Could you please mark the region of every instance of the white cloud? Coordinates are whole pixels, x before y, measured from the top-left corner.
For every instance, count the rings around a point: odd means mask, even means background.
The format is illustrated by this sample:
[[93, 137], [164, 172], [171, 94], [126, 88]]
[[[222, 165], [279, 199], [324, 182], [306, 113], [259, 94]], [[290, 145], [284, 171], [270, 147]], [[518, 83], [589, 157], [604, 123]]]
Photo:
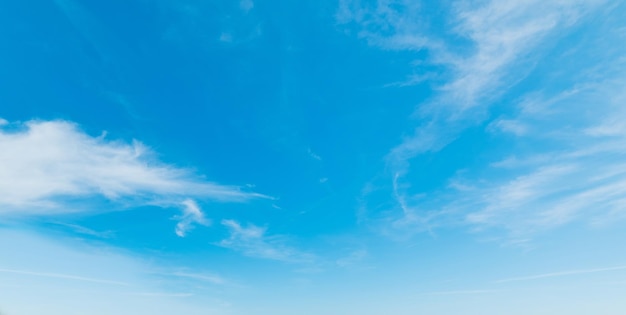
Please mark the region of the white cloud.
[[[537, 62], [549, 52], [553, 41], [558, 39], [605, 1], [541, 1], [537, 0], [515, 1], [457, 1], [447, 8], [450, 18], [446, 23], [453, 26], [451, 34], [433, 34], [421, 8], [431, 4], [417, 4], [411, 1], [395, 1], [379, 0], [368, 6], [359, 1], [344, 0], [340, 4], [337, 19], [340, 23], [356, 25], [360, 36], [368, 40], [370, 44], [387, 50], [428, 51], [429, 55], [425, 62], [440, 68], [440, 77], [449, 79], [433, 90], [435, 96], [419, 105], [414, 116], [419, 121], [415, 130], [387, 154], [388, 177], [392, 182], [395, 206], [376, 204], [368, 205], [368, 192], [363, 195], [364, 207], [385, 208], [388, 215], [381, 219], [384, 229], [417, 230], [437, 224], [444, 220], [455, 222], [464, 221], [464, 214], [474, 222], [513, 222], [520, 217], [509, 218], [506, 214], [516, 213], [530, 226], [561, 224], [577, 217], [588, 202], [570, 212], [564, 210], [565, 203], [544, 204], [545, 200], [553, 201], [570, 192], [565, 189], [553, 192], [553, 187], [572, 187], [572, 180], [585, 181], [591, 173], [571, 159], [564, 165], [553, 163], [531, 166], [503, 181], [487, 189], [484, 179], [466, 180], [451, 180], [458, 187], [462, 181], [466, 191], [447, 194], [436, 192], [425, 200], [416, 193], [409, 193], [410, 183], [419, 174], [411, 173], [411, 160], [421, 154], [438, 152], [471, 126], [475, 126], [489, 118], [488, 110], [499, 98], [530, 73]], [[546, 131], [537, 127], [536, 121], [515, 117], [503, 117], [490, 125], [490, 130], [511, 133], [519, 137]], [[619, 123], [607, 124], [589, 129], [590, 134], [620, 133], [622, 128]], [[551, 174], [549, 170], [567, 168], [568, 163], [573, 168], [570, 173]], [[462, 203], [445, 199], [454, 194], [468, 196]], [[607, 209], [617, 209], [607, 203], [611, 200], [597, 197], [596, 201], [603, 202]], [[595, 189], [590, 187], [575, 186], [581, 192]], [[533, 181], [543, 181], [536, 187], [532, 186]], [[538, 151], [537, 156], [547, 154]], [[518, 194], [529, 198], [517, 198]], [[553, 102], [561, 101], [556, 97]]]
[[[476, 189], [469, 194], [464, 194], [463, 202], [476, 208], [461, 207], [465, 213], [470, 212], [466, 219], [472, 224], [492, 226], [504, 226], [517, 233], [558, 226], [577, 220], [596, 225], [602, 225], [626, 219], [626, 174], [624, 161], [626, 157], [626, 129], [619, 128], [618, 117], [623, 117], [626, 94], [623, 90], [626, 74], [622, 69], [621, 73], [611, 73], [611, 77], [586, 84], [575, 83], [577, 87], [569, 88], [554, 96], [544, 98], [535, 92], [531, 100], [525, 99], [519, 104], [520, 110], [512, 119], [534, 127], [525, 131], [516, 142], [534, 148], [529, 152], [521, 152], [492, 165], [494, 174], [503, 172], [506, 176], [496, 176], [492, 178], [473, 179]], [[610, 73], [617, 63], [602, 63], [593, 70], [599, 73]], [[598, 78], [593, 73], [585, 72], [585, 76]]]
[[579, 18], [604, 1], [551, 1], [527, 0], [525, 1], [491, 1], [482, 6], [458, 5], [456, 10], [458, 34], [470, 39], [474, 45], [473, 53], [467, 56], [444, 57], [443, 61], [452, 65], [455, 70], [455, 78], [444, 89], [445, 95], [455, 101], [455, 108], [462, 110], [475, 106], [490, 106], [491, 95], [499, 95], [499, 89], [509, 87], [527, 75], [533, 61], [542, 56], [543, 51], [539, 44], [577, 22]]
[[558, 226], [576, 220], [583, 220], [593, 223], [609, 222], [618, 219], [626, 218], [623, 208], [626, 203], [626, 174], [622, 160], [626, 156], [626, 152], [623, 148], [624, 142], [618, 142], [613, 149], [609, 147], [596, 152], [576, 151], [553, 155], [548, 163], [541, 160], [533, 165], [525, 165], [520, 169], [513, 169], [521, 174], [512, 178], [484, 183], [478, 188], [465, 194], [461, 194], [457, 205], [460, 213], [469, 213], [466, 217], [469, 223], [481, 226], [503, 226], [518, 234]]
[[257, 226], [250, 224], [246, 227], [243, 226], [238, 222], [234, 220], [222, 220], [222, 225], [226, 226], [230, 232], [230, 237], [219, 242], [218, 245], [238, 251], [247, 256], [280, 261], [305, 263], [313, 261], [313, 255], [305, 253], [287, 245], [285, 237], [266, 235], [266, 228]]
[[2, 118], [0, 118], [0, 126], [3, 126], [8, 124], [8, 121]]
[[[537, 55], [536, 49], [540, 43], [558, 30], [571, 25], [590, 8], [598, 5], [603, 1], [554, 1], [548, 2], [536, 0], [521, 1], [458, 2], [451, 8], [452, 17], [448, 23], [453, 23], [455, 34], [470, 40], [471, 47], [455, 47], [459, 43], [453, 43], [429, 33], [429, 28], [422, 17], [421, 6], [411, 1], [397, 1], [379, 0], [369, 7], [359, 1], [342, 0], [336, 18], [341, 23], [355, 23], [360, 29], [359, 34], [373, 45], [392, 50], [428, 50], [433, 54], [429, 62], [446, 67], [451, 79], [437, 90], [439, 94], [428, 104], [422, 104], [419, 111], [425, 122], [413, 135], [405, 138], [404, 142], [391, 150], [390, 159], [395, 166], [407, 167], [405, 161], [423, 152], [439, 150], [455, 137], [457, 133], [465, 128], [468, 120], [485, 119], [481, 113], [502, 90], [526, 76], [531, 55]], [[526, 65], [526, 70], [518, 69], [521, 64]]]
[[[22, 216], [27, 215], [52, 215], [75, 212], [103, 211], [90, 203], [103, 197], [124, 207], [143, 205], [154, 205], [162, 207], [184, 207], [174, 232], [182, 238], [197, 224], [206, 225], [210, 223], [193, 199], [206, 199], [224, 202], [243, 202], [257, 198], [269, 198], [263, 195], [244, 191], [239, 187], [222, 185], [205, 181], [191, 171], [160, 162], [150, 150], [138, 141], [128, 143], [106, 139], [106, 132], [97, 138], [82, 132], [76, 124], [65, 121], [29, 121], [25, 123], [14, 123], [11, 128], [0, 128], [0, 215]], [[80, 229], [79, 233], [95, 235], [95, 231]]]
[[[394, 165], [406, 165], [405, 161], [421, 153], [439, 150], [456, 137], [461, 130], [486, 118], [485, 112], [497, 97], [528, 74], [534, 60], [542, 55], [540, 44], [558, 31], [571, 25], [587, 10], [602, 2], [598, 1], [568, 1], [546, 2], [531, 0], [529, 1], [491, 1], [481, 6], [474, 7], [457, 5], [454, 12], [457, 34], [468, 39], [473, 44], [469, 54], [463, 55], [455, 52], [453, 45], [417, 45], [432, 50], [434, 55], [432, 62], [446, 66], [451, 74], [451, 80], [438, 89], [438, 94], [430, 103], [422, 104], [418, 111], [426, 123], [390, 152], [390, 159]], [[514, 125], [510, 123], [499, 127], [512, 127], [507, 131], [524, 132], [521, 124]], [[460, 51], [468, 50], [455, 48]]]
[[186, 200], [182, 202], [183, 207], [184, 205], [183, 214], [178, 219], [180, 220], [175, 229], [176, 234], [180, 237], [185, 237], [188, 231], [193, 228], [193, 224], [208, 225], [210, 224], [210, 221], [206, 219], [203, 213], [200, 209], [196, 202], [190, 199]]
[[80, 130], [76, 124], [65, 121], [29, 121], [11, 129], [0, 129], [0, 214], [52, 214], [79, 211], [83, 208], [63, 206], [70, 200], [85, 199], [101, 196], [113, 201], [170, 206], [175, 205], [190, 197], [228, 202], [240, 202], [266, 196], [243, 191], [238, 187], [221, 185], [205, 181], [188, 170], [179, 168], [158, 161], [150, 150], [138, 141], [128, 143], [106, 139], [104, 134], [99, 137], [93, 137]]
[[[591, 130], [606, 130], [612, 127], [616, 117], [621, 117], [626, 94], [621, 87], [626, 77], [622, 74], [616, 79], [611, 79], [580, 89], [575, 94], [568, 90], [558, 95], [544, 99], [533, 95], [533, 111], [521, 111], [512, 118], [533, 126], [508, 145], [512, 148], [518, 146], [529, 147], [533, 150], [517, 152], [498, 162], [489, 164], [478, 177], [461, 173], [451, 180], [463, 183], [466, 190], [453, 189], [445, 193], [448, 199], [439, 204], [440, 209], [450, 210], [441, 219], [465, 223], [479, 230], [492, 227], [507, 229], [513, 238], [527, 238], [536, 232], [560, 226], [575, 221], [597, 226], [606, 225], [626, 219], [626, 162], [626, 133], [613, 128], [613, 132], [602, 133], [587, 132]], [[529, 103], [525, 100], [519, 104], [524, 108]], [[593, 103], [593, 112], [588, 111], [589, 105]]]

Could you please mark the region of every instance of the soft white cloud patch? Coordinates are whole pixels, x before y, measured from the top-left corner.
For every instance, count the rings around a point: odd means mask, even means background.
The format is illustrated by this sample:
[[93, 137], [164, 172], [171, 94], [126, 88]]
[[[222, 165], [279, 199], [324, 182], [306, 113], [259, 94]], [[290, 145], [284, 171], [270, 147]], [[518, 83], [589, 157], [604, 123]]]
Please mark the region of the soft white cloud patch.
[[194, 224], [207, 225], [211, 224], [209, 220], [205, 218], [204, 214], [199, 207], [196, 202], [190, 199], [186, 200], [182, 202], [183, 207], [184, 205], [183, 213], [179, 218], [178, 216], [179, 221], [177, 225], [175, 230], [176, 234], [180, 237], [185, 237], [188, 231], [192, 229]]
[[180, 202], [181, 196], [203, 198], [227, 202], [240, 202], [255, 198], [263, 198], [263, 195], [243, 191], [238, 187], [221, 185], [205, 181], [188, 170], [179, 168], [158, 161], [147, 147], [137, 141], [130, 143], [105, 139], [105, 134], [99, 137], [93, 137], [80, 130], [76, 124], [65, 121], [29, 121], [10, 129], [6, 128], [0, 129], [0, 213], [47, 214], [77, 211], [77, 209], [63, 206], [64, 200], [100, 196], [115, 201], [133, 201], [171, 206]]
[[243, 226], [238, 222], [234, 220], [222, 220], [222, 224], [230, 230], [230, 237], [219, 242], [218, 245], [238, 251], [247, 256], [266, 259], [290, 262], [298, 262], [302, 263], [311, 262], [313, 258], [312, 254], [305, 253], [287, 245], [286, 237], [266, 234], [266, 228], [253, 225]]

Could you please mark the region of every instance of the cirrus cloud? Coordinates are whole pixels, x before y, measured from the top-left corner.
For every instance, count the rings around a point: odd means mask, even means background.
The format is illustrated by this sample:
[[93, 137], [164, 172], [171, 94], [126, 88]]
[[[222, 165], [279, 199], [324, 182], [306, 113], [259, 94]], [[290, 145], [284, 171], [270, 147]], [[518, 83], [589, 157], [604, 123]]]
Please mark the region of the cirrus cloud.
[[145, 205], [154, 205], [162, 207], [183, 207], [184, 211], [176, 228], [177, 235], [183, 237], [193, 224], [208, 224], [203, 213], [193, 199], [227, 202], [244, 202], [252, 199], [269, 197], [257, 193], [244, 191], [239, 187], [219, 184], [207, 181], [191, 171], [158, 161], [152, 151], [139, 141], [126, 142], [106, 139], [106, 132], [100, 136], [94, 137], [82, 131], [77, 124], [68, 121], [56, 120], [50, 121], [32, 120], [24, 123], [5, 123], [0, 126], [0, 215], [51, 215], [96, 210], [89, 206], [73, 206], [75, 202], [95, 200], [100, 198], [129, 207]]

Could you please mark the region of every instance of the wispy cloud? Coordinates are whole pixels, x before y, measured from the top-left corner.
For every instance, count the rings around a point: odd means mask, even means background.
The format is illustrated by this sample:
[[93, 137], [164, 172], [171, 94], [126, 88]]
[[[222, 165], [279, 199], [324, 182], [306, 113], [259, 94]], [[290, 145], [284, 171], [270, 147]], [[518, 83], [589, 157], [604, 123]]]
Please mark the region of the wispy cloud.
[[314, 152], [309, 148], [308, 148], [307, 152], [310, 157], [316, 160], [321, 161], [322, 159], [319, 155]]
[[[149, 204], [164, 207], [183, 207], [182, 213], [177, 219], [176, 234], [183, 238], [195, 224], [208, 225], [209, 221], [193, 199], [213, 200], [223, 202], [244, 202], [254, 199], [269, 197], [252, 192], [247, 192], [239, 187], [211, 183], [189, 170], [160, 162], [149, 148], [135, 140], [130, 143], [106, 139], [106, 132], [95, 138], [80, 130], [76, 124], [66, 121], [40, 121], [35, 120], [24, 123], [8, 123], [0, 127], [0, 215], [22, 216], [27, 215], [49, 215], [100, 210], [89, 206], [90, 201], [103, 197], [124, 207]], [[96, 235], [82, 228], [81, 232]]]
[[442, 61], [452, 64], [456, 77], [443, 88], [444, 97], [454, 101], [452, 105], [458, 110], [463, 110], [476, 106], [488, 106], [491, 97], [498, 88], [516, 83], [528, 73], [527, 71], [518, 71], [511, 73], [515, 65], [528, 64], [529, 58], [541, 56], [541, 49], [537, 49], [539, 44], [550, 36], [551, 32], [570, 26], [591, 7], [598, 5], [602, 1], [560, 1], [546, 2], [531, 0], [505, 2], [491, 1], [483, 5], [458, 4], [455, 9], [458, 34], [467, 38], [473, 43], [472, 53], [468, 56], [454, 56], [448, 53]]
[[206, 273], [202, 273], [185, 271], [175, 271], [173, 272], [167, 272], [157, 273], [160, 275], [171, 277], [187, 278], [188, 279], [219, 285], [227, 284], [229, 282], [222, 277], [218, 275]]
[[239, 187], [221, 185], [205, 181], [189, 170], [179, 168], [158, 161], [148, 147], [137, 141], [130, 143], [106, 139], [105, 133], [98, 137], [93, 137], [81, 131], [76, 124], [65, 121], [29, 121], [2, 127], [0, 131], [0, 195], [1, 213], [44, 214], [76, 211], [76, 209], [62, 206], [64, 199], [81, 198], [100, 196], [116, 201], [132, 200], [141, 202], [173, 205], [186, 197], [203, 198], [227, 202], [241, 202], [256, 198], [266, 198], [263, 195], [244, 191]]
[[551, 165], [544, 165], [529, 173], [482, 190], [477, 190], [473, 192], [481, 197], [474, 198], [481, 210], [472, 213], [467, 216], [467, 221], [473, 224], [493, 226], [504, 226], [518, 233], [562, 225], [576, 219], [584, 218], [599, 219], [603, 216], [621, 211], [626, 197], [626, 175], [623, 171], [624, 165], [614, 165], [600, 166], [594, 169], [589, 169], [587, 165], [579, 164], [563, 164], [555, 163]]
[[[154, 314], [169, 314], [180, 312], [187, 314], [205, 314], [214, 312], [220, 315], [228, 311], [228, 307], [220, 304], [197, 305], [197, 303], [182, 303], [181, 298], [192, 295], [199, 296], [208, 299], [217, 299], [221, 293], [214, 291], [209, 292], [199, 284], [206, 281], [195, 279], [185, 283], [171, 277], [163, 277], [156, 279], [148, 270], [174, 268], [171, 264], [161, 265], [153, 259], [142, 259], [128, 252], [105, 246], [101, 243], [84, 242], [73, 238], [55, 238], [30, 232], [7, 229], [0, 229], [0, 251], [3, 255], [0, 271], [0, 282], [2, 286], [2, 306], [4, 310], [16, 313], [32, 313], [65, 314], [76, 312], [83, 314], [135, 314], [147, 310]], [[198, 271], [186, 270], [186, 274], [198, 273]]]
[[617, 266], [613, 267], [603, 268], [588, 269], [572, 270], [557, 272], [534, 275], [521, 277], [509, 278], [498, 280], [493, 283], [502, 283], [522, 281], [526, 281], [543, 279], [548, 278], [559, 277], [572, 276], [586, 274], [607, 272], [616, 271], [626, 270], [626, 266]]
[[130, 292], [132, 293], [127, 293], [127, 295], [134, 296], [156, 297], [190, 297], [195, 295], [191, 293], [173, 293], [153, 292]]
[[517, 136], [522, 136], [528, 132], [528, 127], [519, 121], [506, 119], [498, 119], [490, 124], [488, 127], [489, 130], [504, 132], [511, 133]]
[[[513, 151], [501, 159], [482, 168], [479, 175], [469, 172], [460, 172], [450, 179], [447, 187], [434, 193], [428, 198], [407, 197], [403, 193], [396, 196], [403, 211], [402, 222], [415, 222], [416, 213], [425, 221], [418, 225], [413, 225], [412, 230], [417, 231], [424, 226], [464, 224], [479, 232], [491, 228], [504, 228], [512, 238], [529, 240], [534, 233], [577, 221], [599, 226], [626, 219], [626, 175], [624, 160], [626, 156], [626, 133], [595, 134], [584, 131], [594, 128], [602, 129], [604, 125], [613, 123], [612, 117], [620, 116], [620, 109], [616, 109], [626, 96], [615, 83], [606, 82], [587, 90], [551, 98], [543, 102], [535, 97], [533, 103], [535, 109], [546, 105], [551, 108], [531, 114], [523, 112], [511, 118], [533, 126], [523, 133], [514, 135], [516, 140], [511, 145], [531, 146], [533, 150], [522, 152]], [[594, 103], [595, 113], [577, 121], [569, 118], [565, 124], [563, 117], [575, 116], [582, 110], [576, 106], [587, 106]], [[495, 136], [508, 140], [512, 137], [507, 130], [494, 130]], [[434, 215], [428, 209], [436, 209]], [[525, 106], [525, 100], [519, 106]]]
[[[508, 224], [521, 226], [520, 222], [525, 222], [525, 228], [553, 226], [569, 222], [592, 206], [605, 212], [617, 212], [622, 199], [622, 180], [617, 178], [594, 181], [588, 165], [592, 158], [579, 159], [572, 156], [590, 142], [580, 141], [574, 146], [536, 152], [535, 161], [540, 156], [548, 156], [553, 160], [540, 162], [504, 175], [500, 173], [497, 181], [487, 188], [485, 177], [466, 180], [469, 176], [460, 170], [450, 181], [450, 186], [437, 191], [430, 191], [428, 198], [410, 189], [411, 183], [419, 174], [417, 168], [411, 168], [413, 159], [421, 154], [437, 154], [466, 130], [488, 120], [490, 108], [514, 86], [531, 74], [536, 64], [547, 56], [554, 42], [599, 9], [604, 1], [561, 1], [543, 2], [536, 0], [504, 2], [498, 1], [458, 1], [443, 9], [450, 14], [447, 23], [453, 27], [451, 37], [434, 35], [422, 11], [427, 4], [416, 4], [410, 1], [376, 1], [369, 5], [347, 0], [341, 2], [337, 17], [340, 23], [355, 25], [361, 37], [366, 38], [370, 44], [388, 50], [427, 51], [429, 55], [416, 54], [416, 58], [423, 58], [416, 67], [431, 71], [423, 65], [437, 65], [440, 74], [431, 98], [417, 107], [414, 117], [417, 121], [415, 131], [407, 136], [386, 156], [388, 177], [392, 182], [384, 187], [393, 194], [395, 206], [388, 202], [381, 206], [379, 198], [363, 193], [364, 207], [384, 207], [386, 216], [381, 218], [386, 230], [422, 231], [438, 224]], [[558, 137], [554, 122], [537, 129], [537, 115], [546, 114], [535, 102], [520, 111], [536, 118], [498, 117], [486, 129], [495, 134], [507, 133], [517, 137], [533, 137], [539, 133], [545, 137]], [[605, 123], [592, 128], [579, 124], [579, 129], [560, 133], [571, 137], [584, 130], [591, 135], [614, 135], [626, 130], [616, 119], [607, 119]], [[581, 82], [597, 84], [601, 71], [596, 71], [595, 76], [580, 76]], [[605, 173], [616, 172], [619, 167], [616, 163], [609, 166], [592, 163]], [[584, 110], [582, 105], [570, 107], [567, 118], [581, 119], [575, 115]], [[563, 103], [562, 99], [573, 99], [564, 92], [561, 99], [554, 97], [552, 104]], [[556, 163], [557, 156], [570, 157]], [[547, 134], [545, 126], [553, 126]], [[608, 64], [609, 60], [597, 59]], [[604, 106], [610, 103], [604, 98]]]
[[253, 225], [243, 226], [238, 222], [234, 220], [222, 220], [222, 224], [230, 230], [230, 237], [219, 242], [218, 245], [238, 251], [247, 256], [266, 259], [289, 262], [306, 263], [312, 262], [314, 256], [310, 254], [298, 250], [286, 244], [287, 240], [284, 236], [270, 235], [266, 235], [266, 228]]
[[183, 207], [184, 205], [183, 213], [179, 218], [178, 216], [179, 221], [177, 225], [175, 230], [176, 234], [180, 237], [185, 237], [188, 231], [193, 228], [193, 224], [207, 225], [211, 224], [209, 220], [205, 218], [204, 213], [200, 209], [196, 202], [190, 199], [186, 200], [182, 202]]
[[[389, 158], [391, 164], [405, 172], [408, 160], [421, 153], [439, 150], [456, 137], [460, 131], [487, 118], [485, 112], [497, 97], [528, 74], [533, 61], [542, 55], [540, 44], [556, 32], [573, 24], [586, 10], [601, 2], [563, 1], [546, 3], [532, 0], [508, 2], [492, 1], [480, 6], [464, 5], [456, 5], [451, 9], [456, 33], [470, 41], [472, 48], [459, 49], [458, 44], [426, 45], [418, 44], [415, 48], [432, 50], [435, 56], [431, 62], [445, 66], [452, 78], [436, 89], [436, 96], [429, 102], [420, 106], [417, 112], [424, 122], [413, 135], [405, 138], [404, 142], [392, 149]], [[521, 126], [509, 122], [500, 126], [521, 132]], [[418, 26], [407, 29], [420, 32]], [[456, 53], [455, 50], [470, 52], [465, 54]], [[396, 33], [388, 39], [392, 41]], [[520, 68], [524, 64], [526, 69]]]
[[431, 48], [439, 46], [433, 39], [425, 35], [422, 28], [424, 25], [420, 23], [420, 10], [422, 5], [414, 1], [399, 1], [379, 0], [371, 2], [366, 2], [355, 0], [340, 0], [336, 18], [338, 23], [346, 25], [356, 25], [356, 32], [358, 36], [365, 39], [372, 45], [378, 46], [385, 49], [400, 50], [419, 50], [431, 47]]
[[53, 222], [52, 224], [68, 228], [72, 230], [72, 232], [82, 235], [90, 236], [100, 238], [106, 239], [111, 238], [115, 236], [115, 232], [110, 230], [103, 231], [99, 231], [75, 224], [71, 224], [60, 222]]
[[109, 280], [92, 278], [75, 275], [56, 273], [39, 272], [33, 271], [24, 270], [4, 269], [0, 268], [0, 273], [7, 273], [39, 277], [53, 278], [67, 280], [80, 281], [111, 285], [129, 286], [131, 285], [125, 282]]
[[[626, 95], [620, 88], [626, 77], [619, 74], [618, 79], [611, 79], [575, 91], [569, 90], [544, 100], [535, 96], [532, 102], [532, 111], [525, 111], [529, 101], [525, 100], [518, 105], [523, 109], [512, 119], [534, 127], [523, 134], [518, 134], [516, 141], [523, 144], [534, 143], [535, 149], [528, 153], [515, 153], [492, 165], [491, 176], [478, 179], [465, 179], [474, 188], [466, 193], [460, 192], [456, 197], [462, 201], [457, 204], [462, 213], [469, 213], [466, 218], [469, 223], [485, 226], [505, 226], [517, 234], [561, 225], [576, 220], [583, 220], [592, 224], [602, 224], [626, 218], [623, 208], [626, 203], [626, 174], [624, 167], [626, 132], [597, 133], [585, 131], [613, 129], [614, 118], [620, 115]], [[594, 104], [594, 114], [580, 117], [580, 113], [590, 104]], [[564, 116], [568, 118], [566, 124], [563, 120]]]
[[431, 295], [476, 295], [483, 294], [496, 293], [500, 291], [494, 290], [454, 290], [452, 291], [438, 291], [426, 293], [426, 294]]

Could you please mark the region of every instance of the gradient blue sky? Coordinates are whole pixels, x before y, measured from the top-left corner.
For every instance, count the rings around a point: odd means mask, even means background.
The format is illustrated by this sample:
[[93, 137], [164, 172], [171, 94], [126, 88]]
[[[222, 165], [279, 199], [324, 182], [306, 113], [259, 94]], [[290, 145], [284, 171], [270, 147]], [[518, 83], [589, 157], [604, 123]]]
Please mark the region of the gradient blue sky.
[[626, 58], [626, 2], [594, 0], [445, 1], [357, 0], [284, 1], [240, 0], [108, 0], [4, 1], [0, 1], [0, 311], [3, 315], [142, 314], [290, 315], [295, 314], [434, 314], [626, 314]]

